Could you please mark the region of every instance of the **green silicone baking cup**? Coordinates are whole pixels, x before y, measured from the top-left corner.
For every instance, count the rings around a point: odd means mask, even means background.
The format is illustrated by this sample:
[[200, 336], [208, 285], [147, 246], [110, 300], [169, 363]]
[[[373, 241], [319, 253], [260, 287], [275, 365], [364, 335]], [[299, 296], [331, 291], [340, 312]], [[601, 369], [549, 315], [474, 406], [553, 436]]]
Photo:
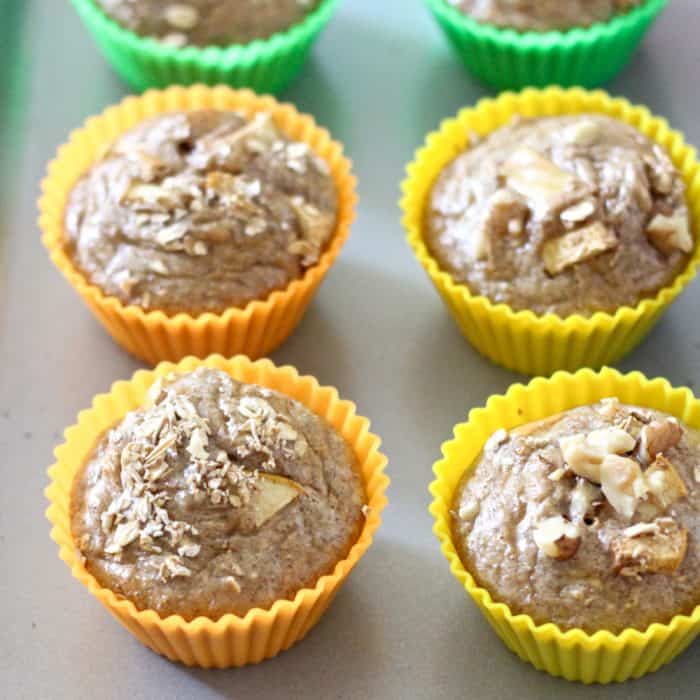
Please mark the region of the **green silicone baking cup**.
[[596, 87], [610, 80], [626, 66], [653, 22], [667, 4], [669, 0], [648, 0], [630, 12], [618, 15], [608, 22], [596, 24], [588, 28], [577, 28], [564, 32], [519, 32], [477, 22], [447, 4], [446, 0], [425, 0], [457, 54], [468, 70], [484, 83], [496, 89], [520, 89], [528, 86], [543, 87], [550, 85]]
[[278, 93], [292, 81], [301, 71], [312, 45], [332, 15], [339, 0], [325, 0], [301, 22], [284, 32], [243, 45], [174, 48], [149, 37], [142, 37], [122, 27], [103, 12], [93, 0], [72, 0], [74, 6], [107, 60], [121, 77], [136, 90], [165, 87], [172, 84], [189, 85], [202, 82], [209, 85], [226, 84], [236, 87], [248, 87], [259, 93]]

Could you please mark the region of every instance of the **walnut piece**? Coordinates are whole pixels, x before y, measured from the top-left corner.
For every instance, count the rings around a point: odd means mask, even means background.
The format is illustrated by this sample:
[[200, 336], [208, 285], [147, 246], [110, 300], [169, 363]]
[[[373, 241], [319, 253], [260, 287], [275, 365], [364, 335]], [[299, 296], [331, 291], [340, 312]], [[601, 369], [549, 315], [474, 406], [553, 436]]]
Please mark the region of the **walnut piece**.
[[515, 151], [502, 165], [502, 172], [509, 187], [531, 202], [535, 209], [550, 211], [564, 206], [578, 194], [582, 195], [586, 194], [586, 185], [574, 175], [559, 168], [551, 161], [530, 148], [524, 147]]
[[563, 516], [559, 515], [542, 520], [534, 529], [533, 536], [534, 540], [539, 549], [548, 557], [561, 561], [569, 559], [575, 555], [579, 547], [581, 539], [578, 527], [574, 524], [568, 521]]
[[542, 257], [546, 271], [551, 275], [556, 275], [572, 266], [591, 259], [614, 249], [618, 246], [618, 239], [614, 232], [609, 229], [600, 222], [596, 222], [590, 225], [580, 228], [557, 238], [547, 241], [542, 248]]
[[610, 544], [614, 559], [614, 570], [622, 576], [638, 576], [642, 574], [672, 574], [679, 568], [685, 556], [687, 548], [687, 531], [677, 525], [675, 521], [669, 518], [660, 518], [651, 523], [644, 523], [627, 528]]
[[673, 216], [669, 217], [661, 214], [656, 215], [647, 226], [646, 234], [650, 242], [661, 252], [668, 255], [677, 250], [690, 254], [694, 246], [694, 241], [689, 229], [688, 213], [686, 208], [682, 207], [674, 212]]
[[659, 453], [653, 463], [644, 473], [645, 480], [651, 497], [656, 504], [665, 510], [677, 501], [688, 496], [688, 492], [684, 482], [672, 463]]
[[683, 435], [683, 430], [678, 421], [674, 418], [669, 418], [662, 421], [653, 421], [642, 429], [640, 435], [640, 447], [639, 451], [640, 457], [645, 463], [649, 463], [653, 461], [658, 454], [664, 453], [677, 446]]
[[587, 517], [592, 517], [595, 513], [594, 503], [601, 498], [601, 494], [600, 490], [586, 479], [577, 479], [577, 483], [571, 493], [569, 512], [572, 521], [580, 521]]
[[647, 489], [640, 466], [636, 460], [616, 455], [607, 455], [601, 464], [600, 470], [602, 491], [607, 500], [620, 516], [627, 519], [631, 519], [636, 511], [639, 500], [646, 494]]
[[606, 456], [624, 454], [634, 449], [636, 442], [633, 437], [620, 428], [611, 427], [593, 431], [588, 434], [580, 434], [561, 438], [559, 442], [565, 462], [577, 475], [596, 483], [601, 483], [601, 465]]
[[292, 502], [303, 492], [303, 488], [295, 482], [282, 476], [260, 472], [259, 477], [259, 483], [251, 495], [251, 503], [254, 509], [255, 527], [259, 529], [276, 514]]

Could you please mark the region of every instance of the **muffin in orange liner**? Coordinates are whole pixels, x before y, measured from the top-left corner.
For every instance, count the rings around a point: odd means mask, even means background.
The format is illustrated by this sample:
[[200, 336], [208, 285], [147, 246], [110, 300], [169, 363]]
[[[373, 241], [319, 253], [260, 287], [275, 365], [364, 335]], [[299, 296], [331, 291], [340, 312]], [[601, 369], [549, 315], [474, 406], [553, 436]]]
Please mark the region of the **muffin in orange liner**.
[[450, 512], [456, 490], [464, 474], [474, 467], [488, 438], [500, 428], [508, 430], [530, 422], [540, 420], [578, 406], [591, 404], [608, 397], [618, 397], [623, 403], [656, 409], [673, 415], [693, 428], [700, 428], [700, 401], [686, 388], [674, 388], [664, 379], [648, 379], [638, 372], [623, 375], [609, 367], [597, 372], [584, 368], [574, 374], [558, 372], [548, 379], [536, 378], [527, 385], [514, 384], [505, 395], [492, 396], [485, 407], [471, 410], [467, 423], [458, 424], [454, 430], [454, 437], [442, 445], [443, 458], [433, 466], [435, 479], [429, 487], [434, 499], [429, 509], [435, 519], [434, 531], [453, 573], [507, 647], [523, 660], [552, 675], [586, 683], [606, 683], [636, 678], [657, 670], [685, 650], [700, 633], [700, 604], [688, 615], [676, 615], [667, 624], [655, 623], [643, 631], [629, 628], [616, 635], [604, 629], [590, 635], [580, 629], [563, 630], [551, 623], [537, 625], [529, 615], [512, 613], [509, 607], [493, 599], [488, 590], [479, 586], [461, 561], [453, 539]]
[[[276, 655], [303, 638], [322, 616], [352, 569], [369, 547], [381, 521], [380, 516], [387, 502], [385, 494], [390, 479], [383, 473], [388, 459], [379, 451], [380, 439], [369, 431], [369, 420], [356, 414], [354, 403], [340, 399], [335, 388], [320, 386], [314, 378], [300, 375], [290, 366], [277, 367], [268, 360], [253, 362], [241, 355], [229, 360], [218, 355], [202, 361], [190, 356], [177, 364], [161, 363], [152, 371], [137, 371], [129, 381], [116, 382], [109, 393], [96, 396], [91, 408], [80, 413], [77, 424], [66, 430], [64, 443], [55, 450], [56, 463], [48, 469], [51, 482], [45, 492], [50, 504], [46, 514], [52, 524], [51, 537], [60, 547], [59, 555], [71, 569], [72, 573], [104, 605], [107, 610], [145, 645], [172, 660], [193, 666], [224, 668], [256, 663]], [[132, 602], [101, 586], [85, 567], [71, 532], [70, 501], [73, 481], [102, 434], [143, 403], [148, 389], [156, 379], [174, 371], [188, 372], [202, 365], [223, 370], [239, 381], [260, 385], [283, 393], [299, 401], [322, 417], [340, 433], [356, 455], [365, 489], [368, 508], [360, 535], [345, 559], [338, 562], [332, 572], [321, 577], [314, 587], [299, 590], [293, 600], [278, 600], [268, 609], [253, 608], [243, 617], [228, 614], [215, 621], [201, 616], [189, 622], [176, 614], [163, 619], [154, 610], [138, 610]]]
[[[519, 93], [504, 93], [495, 99], [484, 99], [473, 108], [464, 109], [455, 118], [444, 121], [438, 131], [431, 133], [408, 167], [401, 204], [408, 241], [465, 337], [482, 354], [495, 363], [524, 374], [547, 375], [559, 369], [573, 371], [583, 366], [598, 367], [617, 362], [636, 347], [695, 276], [700, 262], [700, 166], [695, 149], [687, 145], [682, 134], [671, 129], [665, 119], [653, 116], [646, 107], [634, 106], [624, 99], [610, 97], [606, 92], [575, 89], [548, 88], [544, 90], [527, 89]], [[633, 307], [620, 307], [614, 314], [598, 312], [589, 317], [574, 315], [563, 318], [554, 314], [538, 315], [528, 310], [516, 311], [504, 304], [495, 304], [485, 297], [474, 295], [466, 285], [455, 282], [431, 254], [423, 237], [425, 206], [436, 178], [449, 163], [469, 146], [471, 133], [483, 137], [507, 124], [517, 115], [527, 118], [573, 114], [586, 112], [604, 114], [629, 124], [664, 148], [683, 178], [695, 242], [695, 249], [686, 268], [671, 285]]]
[[[343, 147], [332, 139], [327, 131], [317, 126], [312, 117], [300, 114], [292, 105], [280, 103], [273, 98], [222, 86], [211, 88], [199, 85], [190, 88], [174, 87], [161, 91], [149, 91], [140, 97], [130, 97], [87, 121], [58, 151], [56, 159], [49, 164], [39, 204], [42, 239], [53, 261], [115, 341], [131, 353], [152, 365], [164, 360], [177, 361], [188, 355], [205, 357], [214, 352], [229, 356], [241, 353], [253, 358], [268, 355], [290, 336], [301, 320], [313, 296], [348, 238], [357, 202], [356, 181], [351, 171], [351, 163], [343, 154]], [[182, 313], [170, 316], [160, 311], [146, 311], [136, 305], [126, 305], [89, 282], [77, 268], [65, 249], [65, 210], [73, 186], [119, 136], [144, 120], [166, 112], [208, 108], [239, 110], [250, 116], [261, 111], [270, 112], [277, 126], [292, 139], [304, 142], [328, 164], [338, 191], [338, 213], [335, 231], [317, 264], [307, 269], [302, 277], [291, 282], [286, 288], [274, 291], [267, 298], [252, 301], [243, 308], [230, 308], [220, 314], [205, 313], [195, 317]]]

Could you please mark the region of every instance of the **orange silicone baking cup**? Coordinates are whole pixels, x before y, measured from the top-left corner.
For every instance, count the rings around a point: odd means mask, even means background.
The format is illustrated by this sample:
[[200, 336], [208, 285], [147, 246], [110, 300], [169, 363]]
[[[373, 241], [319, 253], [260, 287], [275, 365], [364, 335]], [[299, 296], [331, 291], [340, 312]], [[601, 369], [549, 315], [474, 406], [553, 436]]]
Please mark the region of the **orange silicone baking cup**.
[[[96, 117], [88, 119], [84, 126], [72, 134], [67, 144], [60, 147], [56, 159], [49, 164], [39, 204], [42, 239], [53, 261], [115, 341], [131, 353], [151, 365], [164, 360], [177, 361], [189, 355], [205, 357], [214, 352], [229, 356], [241, 353], [256, 358], [269, 354], [290, 336], [301, 320], [313, 296], [348, 238], [357, 202], [356, 181], [351, 171], [351, 163], [343, 154], [343, 147], [325, 130], [317, 126], [312, 117], [300, 114], [292, 105], [281, 103], [268, 96], [259, 96], [248, 90], [235, 90], [222, 86], [212, 88], [199, 85], [188, 88], [178, 87], [146, 92], [142, 97], [129, 97]], [[243, 308], [230, 308], [219, 314], [205, 313], [195, 317], [182, 313], [170, 316], [160, 311], [146, 311], [136, 305], [126, 305], [89, 282], [77, 268], [65, 250], [64, 216], [69, 196], [76, 182], [119, 136], [144, 120], [162, 113], [208, 108], [239, 110], [249, 115], [263, 111], [270, 112], [277, 126], [291, 138], [306, 143], [328, 164], [338, 191], [339, 204], [336, 230], [320, 261], [283, 289], [272, 292], [267, 298], [253, 301]]]
[[[254, 362], [241, 355], [229, 360], [213, 355], [205, 360], [187, 357], [178, 364], [161, 363], [152, 371], [137, 371], [129, 381], [116, 382], [109, 393], [96, 396], [91, 408], [80, 413], [77, 424], [66, 430], [64, 443], [55, 450], [56, 463], [49, 469], [50, 484], [45, 492], [50, 504], [46, 514], [53, 526], [51, 536], [60, 548], [59, 555], [71, 569], [72, 573], [104, 605], [107, 610], [145, 645], [172, 660], [191, 666], [224, 668], [256, 663], [276, 655], [303, 638], [322, 616], [352, 569], [369, 547], [381, 521], [380, 516], [387, 502], [385, 494], [389, 481], [384, 472], [387, 460], [379, 450], [380, 439], [369, 431], [369, 420], [357, 415], [354, 404], [340, 399], [335, 388], [320, 386], [312, 376], [300, 376], [292, 366], [277, 367], [267, 359]], [[299, 401], [323, 418], [339, 432], [352, 449], [357, 459], [369, 507], [361, 533], [345, 559], [338, 562], [331, 573], [320, 578], [314, 587], [300, 590], [292, 600], [278, 600], [268, 609], [252, 609], [243, 617], [228, 614], [215, 621], [201, 616], [189, 622], [176, 614], [163, 619], [154, 610], [138, 610], [132, 602], [101, 586], [85, 567], [75, 544], [70, 525], [70, 500], [73, 481], [101, 435], [116, 424], [130, 411], [142, 405], [148, 389], [155, 380], [173, 371], [192, 371], [200, 365], [222, 370], [239, 380], [279, 391]]]

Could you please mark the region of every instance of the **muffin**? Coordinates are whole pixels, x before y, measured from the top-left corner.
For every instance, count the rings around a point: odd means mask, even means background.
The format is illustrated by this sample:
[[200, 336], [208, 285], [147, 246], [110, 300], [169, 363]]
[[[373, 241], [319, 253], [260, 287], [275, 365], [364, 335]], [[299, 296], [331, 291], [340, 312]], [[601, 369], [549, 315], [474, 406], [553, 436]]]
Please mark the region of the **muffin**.
[[105, 588], [132, 602], [138, 610], [155, 610], [162, 618], [176, 614], [188, 621], [200, 616], [215, 620], [230, 612], [242, 617], [252, 608], [269, 608], [275, 601], [293, 598], [299, 589], [311, 587], [347, 555], [363, 527], [365, 497], [356, 457], [344, 439], [327, 422], [300, 403], [276, 391], [232, 379], [227, 373], [208, 366], [190, 372], [169, 374], [151, 387], [146, 405], [130, 413], [98, 441], [73, 482], [70, 510], [71, 531], [87, 570]]
[[520, 31], [537, 31], [542, 32], [554, 30], [564, 31], [577, 27], [587, 27], [595, 23], [608, 21], [617, 14], [626, 12], [640, 5], [644, 0], [525, 0], [451, 0], [447, 0], [448, 4], [468, 16], [478, 21], [505, 28], [510, 28]]
[[141, 36], [153, 37], [177, 47], [188, 45], [201, 46], [224, 46], [232, 44], [245, 44], [255, 39], [266, 38], [283, 31], [300, 22], [319, 5], [319, 0], [188, 0], [184, 2], [172, 2], [168, 0], [96, 0], [104, 12], [122, 26]]
[[664, 412], [622, 404], [617, 398], [610, 398], [507, 431], [501, 429], [490, 438], [477, 462], [456, 490], [452, 510], [453, 537], [464, 566], [495, 600], [506, 604], [514, 614], [528, 614], [536, 624], [555, 623], [561, 630], [578, 629], [592, 634], [602, 629], [617, 634], [628, 628], [645, 630], [653, 623], [667, 624], [675, 615], [689, 615], [700, 602], [700, 434]]
[[630, 61], [650, 28], [669, 0], [425, 0], [459, 59], [474, 76], [489, 86], [500, 90], [519, 89], [527, 86], [544, 87], [549, 85], [597, 87], [616, 76]]
[[602, 114], [584, 114], [518, 120], [492, 133], [462, 153], [443, 169], [431, 190], [424, 217], [424, 237], [431, 254], [456, 283], [466, 285], [472, 293], [516, 310], [529, 310], [540, 316], [551, 312], [563, 318], [575, 314], [590, 316], [596, 312], [613, 313], [622, 306], [632, 307], [671, 284], [687, 266], [695, 244], [691, 230], [683, 180], [665, 150], [631, 126]]
[[194, 316], [205, 312], [220, 313], [231, 307], [242, 308], [252, 300], [266, 298], [273, 290], [285, 288], [317, 262], [337, 226], [338, 194], [327, 164], [313, 153], [307, 144], [290, 139], [276, 127], [269, 112], [257, 113], [251, 120], [234, 111], [209, 109], [165, 114], [150, 119], [121, 136], [76, 184], [70, 195], [65, 213], [66, 251], [78, 269], [105, 294], [118, 298], [122, 303], [171, 314], [183, 312]]

